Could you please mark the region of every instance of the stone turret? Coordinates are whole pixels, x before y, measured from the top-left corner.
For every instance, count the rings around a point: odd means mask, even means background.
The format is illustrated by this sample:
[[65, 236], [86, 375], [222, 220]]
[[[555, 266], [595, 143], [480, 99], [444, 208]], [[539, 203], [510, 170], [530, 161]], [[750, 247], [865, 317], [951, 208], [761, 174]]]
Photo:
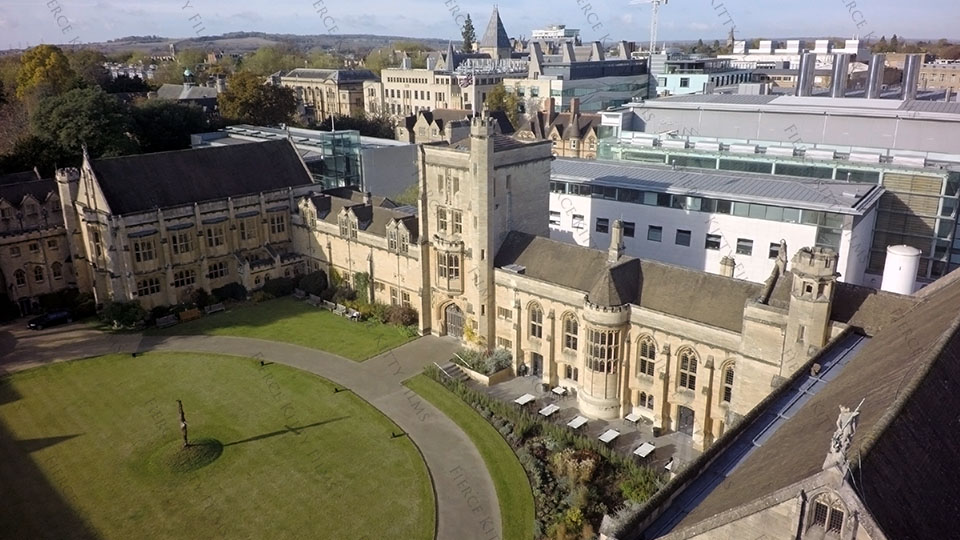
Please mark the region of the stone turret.
[[838, 275], [837, 271], [838, 255], [832, 248], [807, 247], [799, 250], [794, 256], [791, 263], [791, 269], [793, 276], [786, 331], [783, 364], [783, 372], [785, 376], [790, 374], [826, 344], [830, 337], [830, 317], [834, 291]]
[[622, 220], [616, 219], [613, 224], [610, 245], [608, 249], [608, 263], [613, 264], [617, 262], [622, 256], [624, 252], [623, 233], [623, 224]]

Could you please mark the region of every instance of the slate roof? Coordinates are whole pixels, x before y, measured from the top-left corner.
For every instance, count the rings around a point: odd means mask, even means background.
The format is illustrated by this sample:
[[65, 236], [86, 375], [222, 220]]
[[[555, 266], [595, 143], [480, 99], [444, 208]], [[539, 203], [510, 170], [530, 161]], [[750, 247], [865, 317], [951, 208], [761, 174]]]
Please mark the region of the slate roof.
[[387, 225], [394, 219], [403, 223], [410, 233], [410, 242], [416, 242], [418, 235], [418, 219], [416, 215], [397, 210], [391, 207], [374, 205], [370, 206], [364, 204], [361, 197], [360, 203], [349, 199], [336, 196], [336, 190], [326, 190], [322, 193], [309, 199], [317, 211], [318, 219], [331, 224], [338, 224], [339, 214], [345, 208], [350, 209], [357, 217], [360, 230], [379, 236], [385, 237]]
[[39, 180], [42, 179], [36, 171], [25, 171], [23, 172], [13, 173], [2, 175], [0, 175], [0, 185], [27, 182]]
[[0, 176], [0, 200], [6, 201], [15, 208], [19, 208], [24, 198], [28, 195], [32, 195], [38, 202], [42, 203], [47, 200], [50, 195], [56, 195], [58, 191], [56, 183], [53, 179], [36, 179], [24, 182], [9, 183], [5, 183]]
[[[750, 282], [648, 260], [641, 260], [625, 256], [612, 268], [607, 264], [607, 252], [514, 231], [508, 235], [496, 256], [494, 263], [498, 268], [512, 263], [524, 266], [526, 276], [584, 292], [589, 295], [591, 302], [602, 305], [634, 304], [657, 311], [739, 333], [742, 329], [743, 308], [746, 302], [757, 297], [761, 290], [761, 285]], [[709, 291], [709, 302], [705, 297], [704, 291]]]
[[[363, 203], [365, 195], [352, 186], [344, 186], [342, 187], [324, 189], [323, 193], [336, 197], [347, 199], [356, 203]], [[372, 205], [387, 208], [395, 208], [399, 205], [389, 198], [381, 196], [371, 196]]]
[[216, 99], [218, 95], [217, 89], [212, 87], [199, 86], [195, 85], [169, 84], [163, 84], [157, 91], [157, 98], [168, 100], [187, 100]]
[[510, 49], [512, 46], [506, 31], [500, 18], [497, 7], [494, 7], [492, 15], [484, 34], [480, 41], [480, 48], [505, 48]]
[[311, 178], [291, 143], [286, 139], [253, 144], [204, 148], [93, 160], [90, 165], [113, 214], [122, 215], [219, 199], [312, 184]]
[[833, 434], [839, 404], [853, 408], [863, 399], [856, 433], [847, 456], [853, 467], [848, 479], [888, 538], [904, 539], [949, 538], [956, 536], [956, 516], [960, 514], [960, 433], [956, 428], [960, 399], [960, 316], [960, 271], [954, 271], [937, 293], [924, 298], [901, 317], [878, 332], [845, 367], [840, 374], [813, 397], [719, 485], [674, 530], [679, 531], [725, 511], [740, 507], [819, 473]]

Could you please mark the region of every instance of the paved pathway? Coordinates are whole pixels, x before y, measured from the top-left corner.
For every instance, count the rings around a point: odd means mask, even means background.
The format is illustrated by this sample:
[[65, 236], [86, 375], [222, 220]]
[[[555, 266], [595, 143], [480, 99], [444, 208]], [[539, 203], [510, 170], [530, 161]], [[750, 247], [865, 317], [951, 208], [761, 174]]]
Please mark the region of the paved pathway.
[[280, 363], [319, 375], [352, 390], [392, 419], [421, 450], [433, 481], [437, 500], [437, 540], [495, 540], [501, 538], [501, 520], [494, 485], [479, 453], [467, 435], [452, 421], [433, 406], [402, 385], [402, 381], [421, 372], [423, 367], [437, 360], [449, 358], [457, 347], [455, 341], [431, 336], [423, 337], [381, 355], [359, 363], [328, 353], [291, 344], [239, 337], [207, 336], [171, 336], [107, 335], [77, 324], [33, 333], [9, 327], [0, 327], [0, 371], [16, 371], [49, 363], [116, 352], [190, 351], [261, 357], [266, 361]]

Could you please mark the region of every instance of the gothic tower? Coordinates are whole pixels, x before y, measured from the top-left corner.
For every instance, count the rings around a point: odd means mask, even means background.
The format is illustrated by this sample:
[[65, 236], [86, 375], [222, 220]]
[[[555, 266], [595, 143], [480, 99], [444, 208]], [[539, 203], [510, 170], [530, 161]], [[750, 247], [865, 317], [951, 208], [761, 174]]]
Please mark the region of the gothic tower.
[[787, 377], [827, 343], [830, 337], [830, 317], [834, 291], [838, 274], [836, 270], [838, 259], [837, 253], [833, 249], [817, 247], [812, 248], [806, 247], [799, 250], [794, 256], [791, 266], [793, 277], [782, 363], [782, 375]]

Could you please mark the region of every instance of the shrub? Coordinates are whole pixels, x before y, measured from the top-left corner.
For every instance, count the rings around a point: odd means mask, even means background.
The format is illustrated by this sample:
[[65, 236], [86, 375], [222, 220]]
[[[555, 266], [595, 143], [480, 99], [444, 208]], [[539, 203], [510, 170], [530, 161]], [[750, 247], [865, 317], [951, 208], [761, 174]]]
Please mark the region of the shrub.
[[498, 348], [491, 352], [466, 348], [461, 348], [457, 353], [454, 359], [455, 362], [477, 372], [488, 376], [508, 367], [512, 364], [512, 354], [508, 349]]
[[238, 282], [234, 282], [211, 290], [211, 294], [219, 299], [230, 299], [238, 301], [242, 301], [246, 300], [247, 292], [246, 288]]
[[275, 298], [273, 295], [263, 290], [259, 290], [254, 292], [251, 296], [251, 300], [255, 303], [259, 303]]
[[656, 477], [650, 469], [644, 468], [635, 468], [624, 481], [620, 483], [619, 488], [625, 498], [631, 501], [641, 503], [647, 500], [656, 492], [659, 487]]
[[370, 318], [384, 324], [388, 323], [389, 317], [389, 306], [379, 303], [370, 304]]
[[173, 313], [173, 306], [157, 306], [152, 308], [150, 312], [150, 319], [155, 320], [169, 315]]
[[81, 293], [76, 297], [73, 309], [73, 317], [77, 319], [92, 316], [96, 314], [96, 303], [92, 293]]
[[355, 291], [346, 284], [341, 284], [334, 292], [331, 297], [333, 302], [342, 304], [346, 302], [355, 300], [357, 296]]
[[390, 306], [388, 310], [388, 323], [404, 326], [409, 326], [417, 324], [419, 320], [419, 317], [417, 311], [410, 307], [400, 306]]
[[269, 294], [273, 297], [280, 297], [292, 294], [297, 284], [293, 278], [283, 277], [266, 280], [262, 288], [262, 291]]
[[328, 281], [326, 273], [322, 270], [318, 270], [302, 277], [299, 282], [298, 287], [308, 294], [319, 296], [322, 296], [324, 292], [328, 287]]
[[131, 327], [142, 321], [146, 318], [147, 313], [137, 300], [129, 302], [108, 302], [104, 307], [100, 314], [100, 318], [105, 322], [111, 323], [115, 326], [126, 327]]
[[212, 295], [202, 288], [198, 288], [193, 290], [191, 294], [191, 301], [197, 308], [202, 309], [209, 305], [217, 303], [216, 297]]

